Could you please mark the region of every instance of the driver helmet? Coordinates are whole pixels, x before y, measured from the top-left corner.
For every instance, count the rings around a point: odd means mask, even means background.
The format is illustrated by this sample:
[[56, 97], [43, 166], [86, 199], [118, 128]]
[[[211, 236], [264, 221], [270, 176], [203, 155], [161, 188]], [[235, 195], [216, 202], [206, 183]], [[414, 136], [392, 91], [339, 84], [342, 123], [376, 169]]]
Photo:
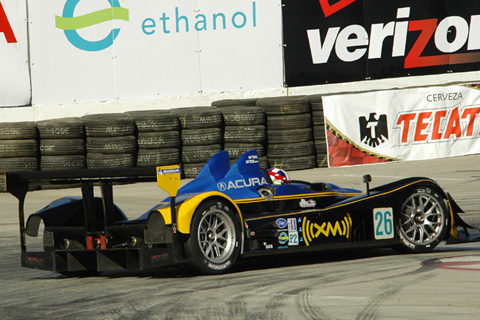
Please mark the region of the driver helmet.
[[268, 170], [269, 175], [272, 181], [272, 184], [277, 185], [289, 184], [290, 182], [288, 175], [285, 170], [278, 168], [272, 168]]

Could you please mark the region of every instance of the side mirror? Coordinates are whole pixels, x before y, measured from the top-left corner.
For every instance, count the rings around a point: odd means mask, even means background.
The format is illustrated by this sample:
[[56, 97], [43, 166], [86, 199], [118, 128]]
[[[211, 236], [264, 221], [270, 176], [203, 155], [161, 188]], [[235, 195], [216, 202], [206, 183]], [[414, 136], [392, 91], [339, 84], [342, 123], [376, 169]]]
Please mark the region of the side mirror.
[[269, 201], [273, 199], [275, 195], [275, 188], [268, 186], [262, 186], [257, 189], [258, 194], [264, 199], [268, 201]]
[[368, 174], [363, 176], [363, 181], [366, 185], [366, 191], [368, 197], [370, 195], [370, 191], [369, 184], [372, 180], [372, 179], [371, 175]]

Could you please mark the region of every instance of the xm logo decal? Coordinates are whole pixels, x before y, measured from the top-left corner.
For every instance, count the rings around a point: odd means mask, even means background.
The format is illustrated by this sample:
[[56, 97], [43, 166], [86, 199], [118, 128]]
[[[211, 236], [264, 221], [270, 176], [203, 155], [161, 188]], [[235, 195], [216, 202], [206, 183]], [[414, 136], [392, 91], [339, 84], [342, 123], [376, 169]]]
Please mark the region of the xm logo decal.
[[385, 114], [381, 115], [377, 118], [376, 113], [371, 113], [368, 120], [364, 117], [360, 117], [359, 119], [360, 135], [362, 143], [366, 144], [374, 148], [388, 140], [388, 132], [387, 117]]
[[64, 30], [66, 36], [70, 43], [79, 49], [87, 51], [101, 51], [111, 46], [118, 35], [121, 29], [112, 29], [110, 33], [104, 38], [98, 41], [90, 41], [83, 38], [78, 34], [77, 30], [83, 28], [95, 25], [100, 23], [117, 19], [120, 20], [129, 21], [129, 10], [121, 7], [118, 0], [107, 0], [110, 4], [111, 8], [109, 8], [74, 17], [74, 12], [80, 0], [67, 0], [63, 12], [62, 16], [56, 16], [56, 27], [60, 29]]
[[334, 236], [339, 236], [344, 237], [347, 239], [351, 239], [352, 225], [353, 223], [350, 214], [347, 214], [342, 220], [333, 222], [330, 221], [319, 224], [311, 221], [305, 217], [304, 218], [302, 224], [302, 228], [303, 236], [306, 246], [309, 246], [310, 243], [321, 236], [326, 237]]

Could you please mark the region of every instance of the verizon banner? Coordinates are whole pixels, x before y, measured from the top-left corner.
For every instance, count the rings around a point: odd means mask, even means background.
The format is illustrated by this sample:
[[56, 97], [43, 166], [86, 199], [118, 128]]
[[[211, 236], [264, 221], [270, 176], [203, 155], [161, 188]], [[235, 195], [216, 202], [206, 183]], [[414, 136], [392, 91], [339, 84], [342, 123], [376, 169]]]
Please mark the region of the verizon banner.
[[434, 87], [419, 89], [409, 89], [323, 97], [323, 101], [329, 157], [329, 166], [334, 167], [402, 160], [422, 160], [480, 153], [480, 85], [466, 85], [462, 86]]
[[476, 0], [389, 0], [284, 0], [283, 13], [285, 48], [286, 82], [288, 86], [296, 86], [355, 81], [369, 79], [375, 79], [479, 70], [480, 66], [480, 2]]

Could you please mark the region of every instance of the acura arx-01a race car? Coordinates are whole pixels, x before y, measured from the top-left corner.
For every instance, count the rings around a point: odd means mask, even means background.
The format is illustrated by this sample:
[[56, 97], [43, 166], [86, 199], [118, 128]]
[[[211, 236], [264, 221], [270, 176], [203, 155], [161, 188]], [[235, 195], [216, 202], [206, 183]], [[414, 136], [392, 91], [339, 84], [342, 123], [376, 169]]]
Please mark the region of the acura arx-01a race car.
[[[19, 210], [23, 266], [76, 275], [89, 274], [116, 269], [141, 270], [171, 265], [181, 265], [202, 273], [215, 274], [226, 272], [240, 257], [271, 254], [352, 248], [390, 247], [406, 252], [428, 252], [444, 240], [453, 243], [478, 240], [477, 233], [458, 216], [461, 210], [449, 195], [443, 191], [437, 183], [427, 178], [408, 178], [370, 189], [370, 176], [365, 176], [366, 191], [344, 188], [325, 182], [288, 181], [283, 174], [281, 183], [273, 182], [269, 173], [260, 169], [257, 152], [253, 150], [243, 154], [231, 167], [228, 154], [225, 150], [212, 157], [195, 178], [180, 189], [180, 168], [175, 166], [153, 168], [109, 169], [91, 169], [63, 172], [5, 173], [0, 184], [20, 200]], [[126, 183], [152, 180], [157, 179], [159, 186], [165, 189], [170, 196], [136, 219], [131, 220], [113, 203], [112, 186], [118, 182]], [[38, 183], [78, 183], [82, 189], [82, 197], [63, 197], [31, 215], [25, 224], [23, 216], [23, 204], [28, 188]], [[39, 226], [43, 226], [43, 250], [32, 251], [25, 246], [25, 239], [39, 236]], [[94, 197], [93, 185], [101, 186], [102, 197]]]

